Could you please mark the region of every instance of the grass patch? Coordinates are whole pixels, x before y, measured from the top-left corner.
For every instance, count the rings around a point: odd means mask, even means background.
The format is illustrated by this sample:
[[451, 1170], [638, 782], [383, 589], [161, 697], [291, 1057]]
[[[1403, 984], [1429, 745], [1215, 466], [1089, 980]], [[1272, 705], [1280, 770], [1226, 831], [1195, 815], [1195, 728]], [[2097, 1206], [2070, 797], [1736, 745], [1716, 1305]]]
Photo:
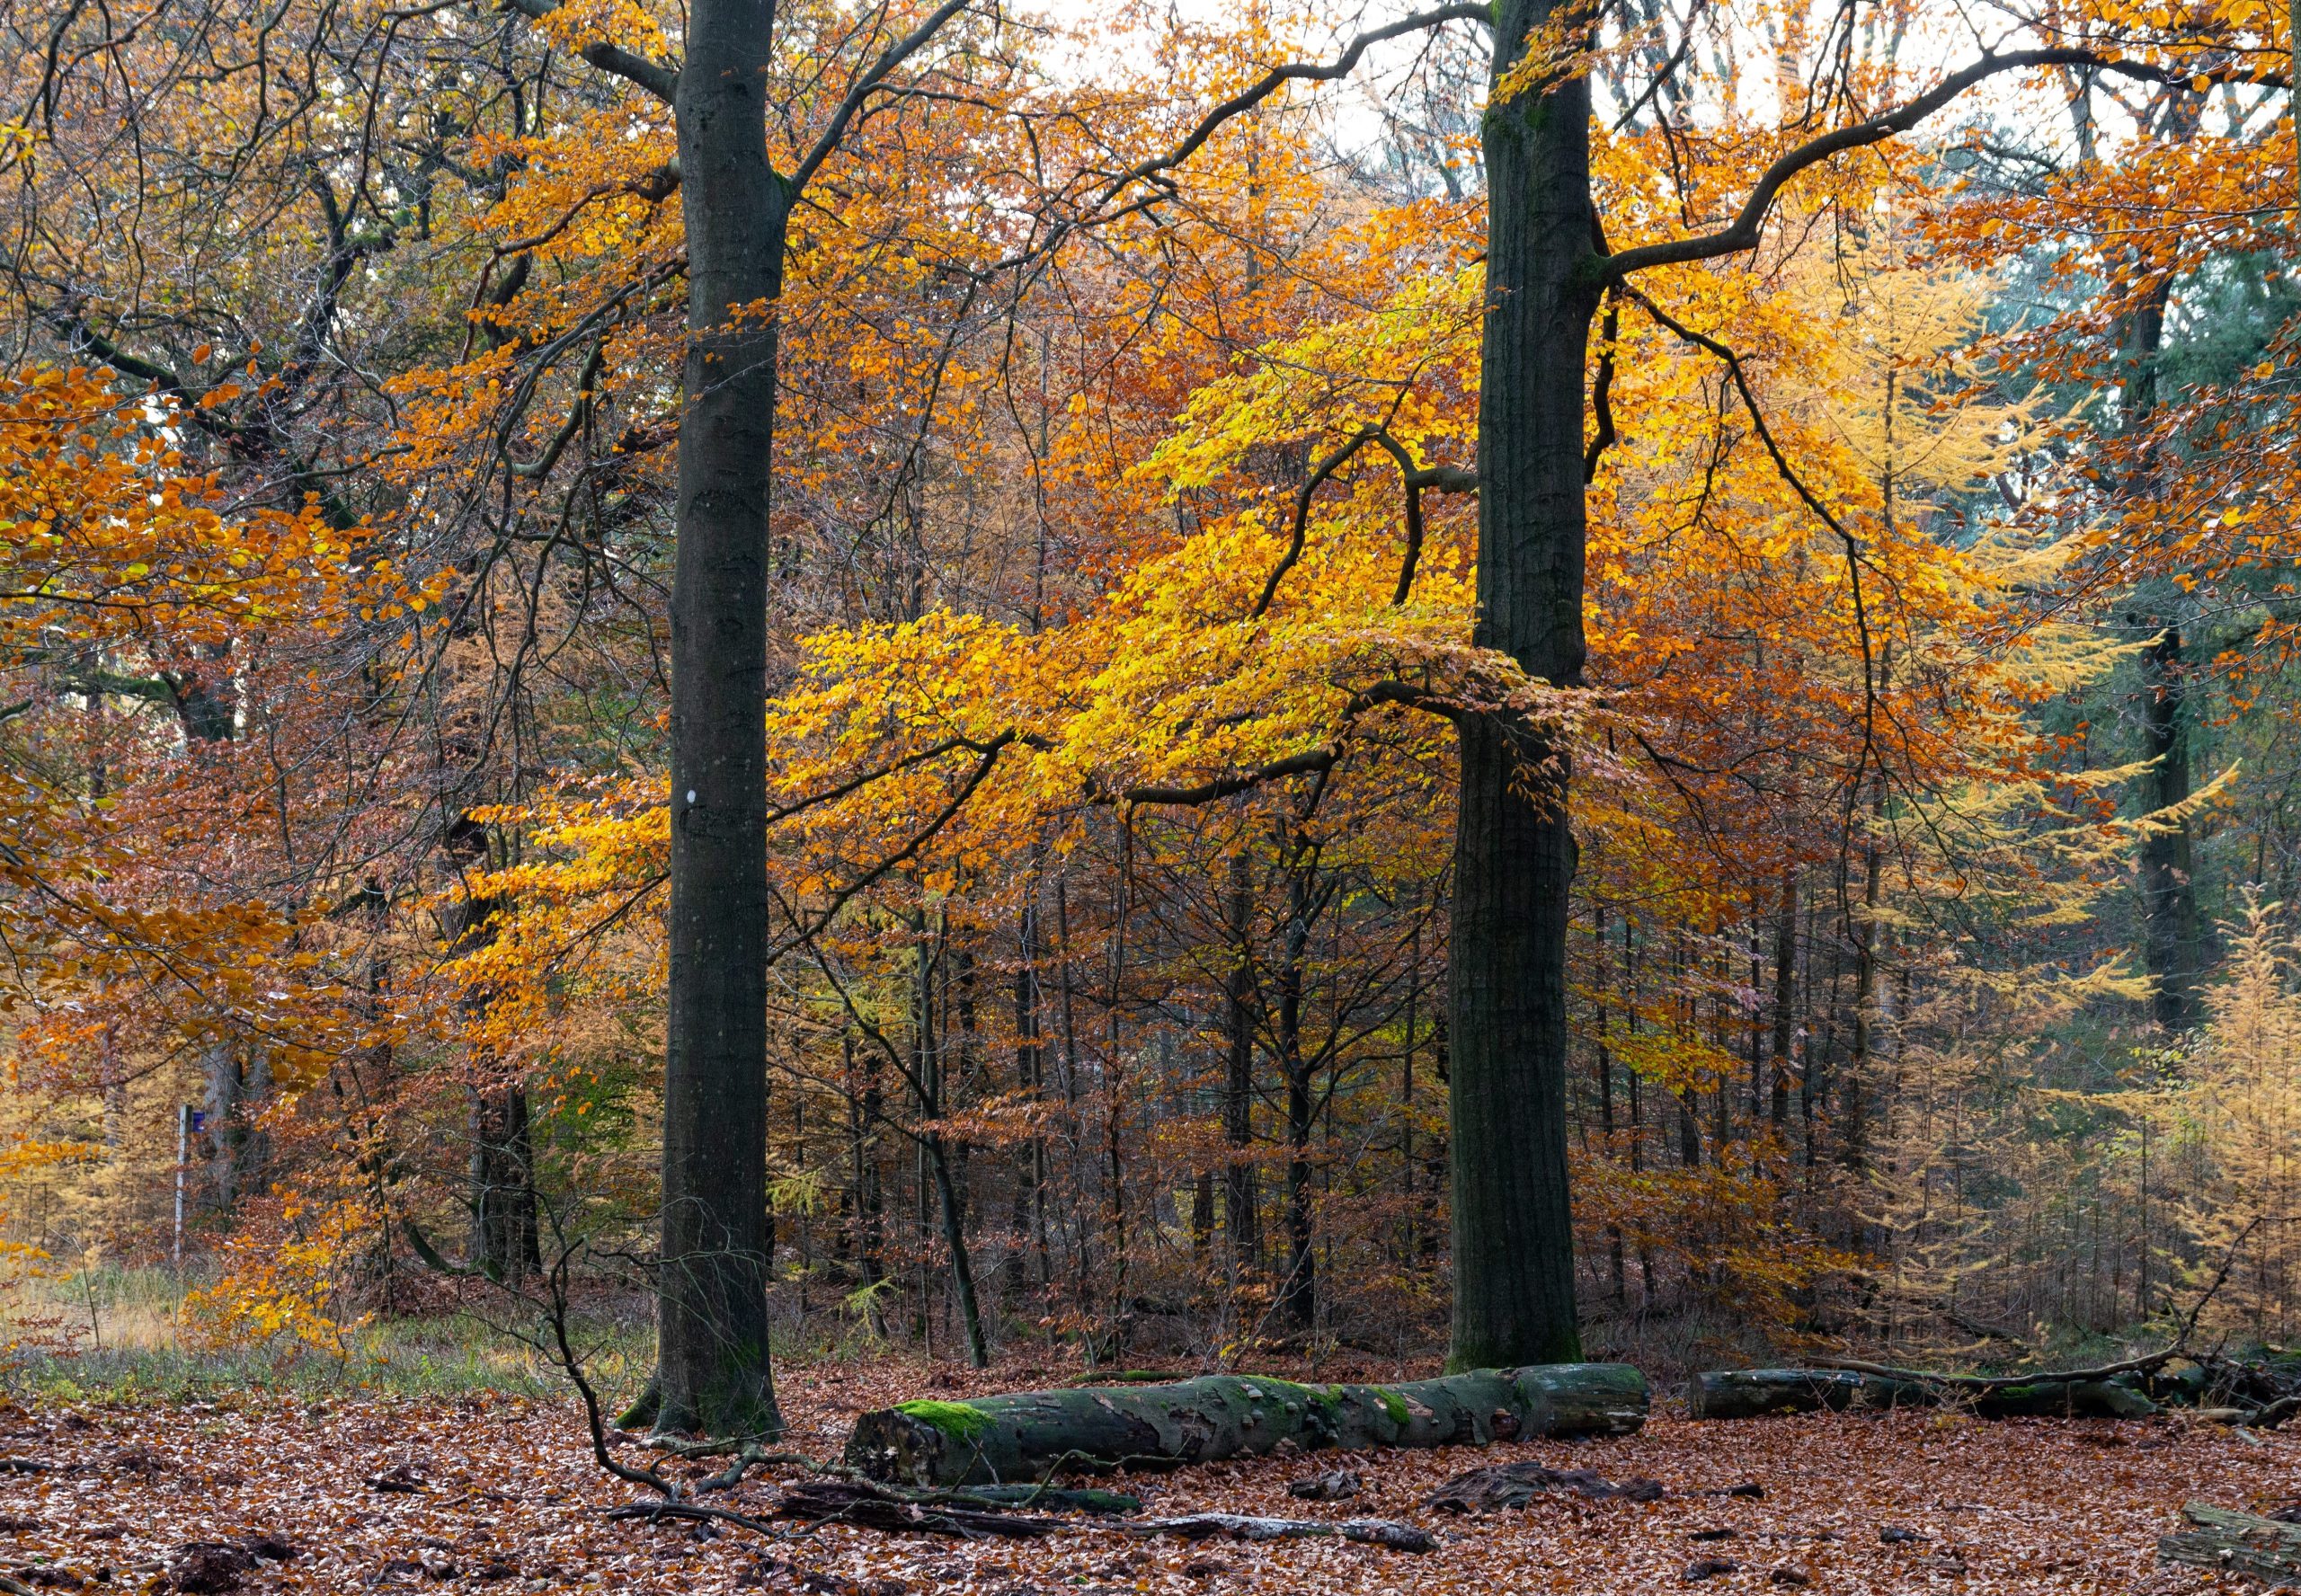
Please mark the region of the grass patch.
[[[205, 1344], [182, 1312], [185, 1293], [203, 1283], [197, 1272], [153, 1269], [102, 1268], [49, 1277], [18, 1279], [0, 1299], [0, 1393], [31, 1403], [172, 1401], [236, 1391], [436, 1398], [490, 1394], [551, 1400], [570, 1390], [557, 1362], [513, 1332], [531, 1334], [540, 1326], [521, 1321], [520, 1304], [379, 1318], [348, 1332], [340, 1355], [281, 1337], [269, 1343], [219, 1348]], [[609, 1390], [636, 1389], [653, 1368], [653, 1332], [639, 1305], [623, 1302], [586, 1308], [571, 1326], [592, 1379]]]

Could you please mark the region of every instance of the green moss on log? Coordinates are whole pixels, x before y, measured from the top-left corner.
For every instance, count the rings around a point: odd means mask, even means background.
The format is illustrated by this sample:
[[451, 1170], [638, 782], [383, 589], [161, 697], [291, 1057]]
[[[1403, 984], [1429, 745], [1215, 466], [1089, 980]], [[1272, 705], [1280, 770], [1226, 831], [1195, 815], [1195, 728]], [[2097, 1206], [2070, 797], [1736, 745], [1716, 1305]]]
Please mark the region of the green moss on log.
[[973, 1441], [984, 1432], [991, 1421], [982, 1410], [966, 1403], [928, 1399], [916, 1399], [898, 1404], [893, 1411], [927, 1424], [962, 1442]]
[[874, 1478], [933, 1487], [1037, 1480], [1062, 1470], [1106, 1471], [1122, 1467], [1170, 1467], [1269, 1451], [1284, 1443], [1303, 1449], [1483, 1444], [1495, 1440], [1631, 1432], [1641, 1425], [1648, 1401], [1645, 1383], [1634, 1369], [1620, 1364], [1576, 1364], [1483, 1370], [1388, 1387], [1352, 1384], [1314, 1387], [1272, 1378], [1213, 1375], [1157, 1387], [1104, 1387], [1027, 1392], [964, 1402], [913, 1402], [861, 1415], [847, 1445], [847, 1463]]

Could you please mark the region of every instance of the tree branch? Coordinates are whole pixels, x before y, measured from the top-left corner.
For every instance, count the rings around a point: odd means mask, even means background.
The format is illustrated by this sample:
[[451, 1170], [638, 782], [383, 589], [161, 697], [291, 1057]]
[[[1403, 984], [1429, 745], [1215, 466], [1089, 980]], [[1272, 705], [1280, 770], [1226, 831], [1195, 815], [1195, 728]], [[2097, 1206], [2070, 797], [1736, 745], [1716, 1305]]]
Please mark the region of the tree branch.
[[1094, 802], [1185, 807], [1201, 805], [1295, 775], [1322, 774], [1335, 767], [1353, 723], [1368, 710], [1384, 704], [1418, 709], [1453, 720], [1463, 713], [1459, 704], [1401, 680], [1386, 680], [1373, 684], [1353, 696], [1344, 707], [1338, 727], [1328, 746], [1293, 754], [1253, 769], [1230, 773], [1189, 786], [1147, 785], [1115, 790], [1103, 789], [1090, 778], [1088, 796]]
[[1755, 249], [1764, 225], [1779, 193], [1796, 175], [1837, 155], [1878, 144], [1907, 131], [1977, 84], [2004, 73], [2049, 66], [2086, 66], [2151, 81], [2171, 81], [2176, 75], [2145, 63], [2112, 59], [2092, 49], [2061, 47], [1984, 55], [1902, 106], [1814, 138], [1781, 155], [1762, 173], [1733, 222], [1721, 230], [1692, 237], [1643, 244], [1586, 262], [1580, 274], [1586, 287], [1600, 288], [1625, 282], [1632, 274], [1657, 266], [1689, 262]]
[[928, 43], [951, 20], [968, 6], [972, 0], [946, 0], [907, 36], [892, 43], [852, 84], [823, 131], [787, 179], [788, 191], [795, 197], [805, 188], [825, 160], [837, 149], [853, 120], [872, 92], [907, 58]]
[[[673, 102], [679, 79], [679, 68], [661, 65], [604, 40], [582, 46], [577, 53], [594, 67], [626, 79], [667, 105]], [[502, 0], [504, 6], [533, 20], [542, 20], [558, 8], [558, 0]]]
[[1212, 109], [1183, 140], [1165, 154], [1148, 159], [1117, 176], [1104, 191], [1104, 205], [1135, 182], [1147, 181], [1182, 164], [1230, 120], [1251, 110], [1292, 81], [1321, 82], [1346, 77], [1371, 47], [1398, 37], [1458, 21], [1477, 21], [1492, 26], [1492, 10], [1487, 4], [1460, 3], [1441, 5], [1360, 34], [1329, 64], [1293, 63], [1274, 67], [1256, 84]]

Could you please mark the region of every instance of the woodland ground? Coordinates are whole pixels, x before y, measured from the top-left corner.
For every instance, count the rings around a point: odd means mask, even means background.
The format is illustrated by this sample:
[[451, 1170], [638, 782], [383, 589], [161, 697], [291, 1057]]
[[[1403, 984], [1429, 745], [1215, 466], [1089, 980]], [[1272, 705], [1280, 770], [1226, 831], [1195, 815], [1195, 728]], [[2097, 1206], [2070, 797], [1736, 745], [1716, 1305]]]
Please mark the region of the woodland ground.
[[[1418, 1557], [1333, 1541], [1262, 1545], [1144, 1540], [1088, 1521], [1045, 1541], [978, 1544], [827, 1527], [776, 1543], [741, 1530], [701, 1539], [689, 1527], [605, 1521], [599, 1511], [635, 1495], [593, 1466], [573, 1402], [497, 1395], [419, 1398], [350, 1390], [328, 1395], [224, 1391], [205, 1401], [13, 1401], [0, 1409], [0, 1457], [39, 1459], [48, 1473], [0, 1473], [0, 1566], [29, 1587], [164, 1591], [185, 1543], [271, 1533], [298, 1550], [245, 1576], [245, 1594], [392, 1588], [670, 1592], [762, 1590], [849, 1596], [945, 1592], [1013, 1596], [1083, 1592], [1600, 1592], [1680, 1588], [1689, 1564], [1720, 1557], [1742, 1565], [1703, 1588], [1764, 1590], [1775, 1569], [1804, 1570], [1814, 1592], [2120, 1592], [2160, 1596], [2223, 1588], [2215, 1575], [2157, 1566], [2154, 1548], [2188, 1496], [2251, 1507], [2301, 1498], [2301, 1433], [2253, 1438], [2190, 1421], [1985, 1423], [1914, 1414], [1694, 1424], [1662, 1402], [1645, 1432], [1629, 1439], [1362, 1455], [1346, 1460], [1367, 1482], [1358, 1501], [1328, 1505], [1290, 1499], [1285, 1484], [1312, 1470], [1304, 1457], [1277, 1457], [1127, 1481], [1154, 1509], [1407, 1518], [1436, 1531], [1442, 1548]], [[835, 1454], [856, 1412], [909, 1396], [969, 1394], [1029, 1384], [1052, 1371], [1011, 1362], [987, 1374], [890, 1357], [786, 1365], [780, 1384], [796, 1448]], [[1542, 1498], [1529, 1510], [1461, 1519], [1422, 1511], [1420, 1497], [1453, 1472], [1524, 1456], [1619, 1479], [1652, 1476], [1668, 1490], [1655, 1503]], [[420, 1492], [384, 1492], [365, 1483], [399, 1468], [424, 1482]], [[730, 1504], [762, 1509], [776, 1486], [761, 1479], [732, 1494]], [[1765, 1487], [1762, 1500], [1700, 1494], [1749, 1481]], [[1883, 1544], [1889, 1525], [1925, 1538]]]

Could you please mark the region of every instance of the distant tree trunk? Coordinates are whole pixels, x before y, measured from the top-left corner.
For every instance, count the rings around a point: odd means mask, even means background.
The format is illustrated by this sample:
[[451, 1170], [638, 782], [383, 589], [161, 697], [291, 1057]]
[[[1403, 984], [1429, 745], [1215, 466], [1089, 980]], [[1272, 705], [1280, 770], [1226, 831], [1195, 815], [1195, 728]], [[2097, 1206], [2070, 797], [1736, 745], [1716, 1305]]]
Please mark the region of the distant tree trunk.
[[[1693, 1011], [1696, 1002], [1692, 990], [1692, 960], [1687, 933], [1682, 929], [1675, 935], [1675, 977], [1679, 990], [1676, 1026], [1682, 1044], [1691, 1042], [1694, 1026]], [[1702, 1148], [1698, 1104], [1694, 1089], [1689, 1085], [1678, 1092], [1679, 1149], [1682, 1166], [1688, 1169], [1699, 1168], [1702, 1160]]]
[[[1634, 1042], [1640, 1030], [1638, 945], [1631, 919], [1625, 915], [1623, 927], [1625, 1033]], [[1643, 1116], [1643, 1077], [1634, 1067], [1627, 1072], [1627, 1104], [1630, 1137], [1629, 1166], [1634, 1175], [1645, 1167], [1645, 1125]], [[1651, 1247], [1641, 1238], [1638, 1250], [1641, 1276], [1642, 1301], [1650, 1305], [1656, 1293]]]
[[[1593, 906], [1593, 944], [1595, 959], [1594, 989], [1597, 995], [1597, 1032], [1596, 1063], [1600, 1104], [1601, 1135], [1604, 1156], [1610, 1161], [1615, 1157], [1616, 1117], [1614, 1085], [1611, 1043], [1610, 968], [1608, 941], [1608, 915], [1604, 902]], [[1607, 1232], [1612, 1299], [1619, 1306], [1626, 1296], [1624, 1238], [1619, 1225], [1608, 1225]]]
[[1410, 929], [1409, 968], [1400, 1076], [1400, 1132], [1399, 1146], [1404, 1197], [1403, 1261], [1410, 1264], [1416, 1255], [1417, 1225], [1414, 1120], [1417, 1058], [1418, 1048], [1423, 970], [1422, 960], [1421, 924], [1418, 918]]
[[[1039, 1265], [1039, 1286], [1044, 1291], [1051, 1279], [1045, 1207], [1046, 1151], [1045, 1139], [1035, 1130], [1018, 1148], [1013, 1226], [1016, 1242], [1007, 1288], [1011, 1298], [1018, 1296], [1026, 1282], [1031, 1245], [1035, 1239]], [[1017, 1077], [1018, 1088], [1026, 1100], [1036, 1104], [1044, 1093], [1044, 1060], [1037, 972], [1039, 954], [1035, 911], [1027, 902], [1022, 913], [1018, 936], [1020, 954], [1014, 982]]]
[[[470, 1262], [493, 1279], [515, 1285], [527, 1272], [541, 1268], [529, 1102], [521, 1082], [498, 1085], [483, 1079], [474, 1081], [467, 1122], [469, 1161]], [[450, 953], [459, 956], [474, 953], [493, 940], [505, 905], [500, 898], [466, 894], [456, 907], [449, 923]], [[484, 870], [490, 861], [487, 824], [464, 813], [449, 827], [444, 843], [450, 860], [459, 872]], [[467, 1015], [475, 1017], [489, 1002], [485, 990], [471, 989], [462, 999]]]
[[1279, 978], [1277, 1049], [1286, 1086], [1288, 1148], [1287, 1192], [1288, 1262], [1279, 1307], [1295, 1329], [1308, 1332], [1315, 1325], [1317, 1293], [1311, 1190], [1312, 1169], [1309, 1154], [1314, 1109], [1310, 1068], [1303, 1051], [1302, 1033], [1304, 969], [1310, 931], [1311, 863], [1299, 860], [1290, 872], [1288, 913]]
[[1797, 917], [1799, 912], [1797, 872], [1793, 864], [1784, 867], [1776, 930], [1770, 1122], [1777, 1136], [1784, 1131], [1788, 1119], [1795, 1035], [1796, 973], [1798, 956]]
[[1228, 972], [1224, 1031], [1228, 1051], [1222, 1104], [1223, 1129], [1230, 1155], [1225, 1170], [1225, 1224], [1232, 1266], [1241, 1279], [1257, 1269], [1260, 1251], [1257, 1171], [1251, 1158], [1254, 1097], [1253, 971], [1252, 911], [1248, 861], [1242, 851], [1233, 855], [1230, 863], [1229, 927], [1232, 964]]
[[[2146, 934], [2146, 963], [2151, 985], [2152, 1020], [2168, 1032], [2184, 1029], [2196, 1021], [2201, 943], [2193, 878], [2193, 851], [2188, 817], [2142, 839], [2139, 862]], [[2151, 811], [2163, 811], [2186, 802], [2192, 792], [2185, 709], [2186, 684], [2181, 633], [2170, 625], [2143, 653], [2145, 747], [2153, 767], [2146, 786]]]
[[541, 1267], [528, 1095], [522, 1086], [514, 1085], [493, 1093], [475, 1093], [471, 1114], [473, 1218], [471, 1252], [473, 1262], [493, 1278], [512, 1283]]
[[952, 1286], [959, 1306], [971, 1364], [978, 1370], [990, 1367], [989, 1349], [966, 1240], [963, 1203], [954, 1177], [949, 1145], [942, 1136], [930, 1133], [926, 1141], [936, 1190], [945, 1243], [951, 1255]]
[[[1567, 807], [1568, 772], [1565, 740], [1517, 717], [1469, 714], [1459, 720], [1461, 758], [1450, 953], [1454, 1299], [1450, 1367], [1568, 1361], [1579, 1356], [1568, 1165], [1566, 942], [1576, 848]], [[1582, 277], [1595, 244], [1588, 164], [1590, 84], [1577, 72], [1495, 98], [1481, 122], [1488, 197], [1488, 236], [1479, 421], [1479, 521], [1476, 643], [1509, 652], [1532, 677], [1566, 688], [1581, 686], [1586, 652], [1582, 612], [1586, 540], [1583, 465], [1586, 342], [1598, 297]], [[1501, 0], [1494, 6], [1492, 73], [1497, 86], [1545, 32], [1552, 0]]]
[[1859, 916], [1852, 928], [1854, 956], [1854, 984], [1842, 1146], [1845, 1166], [1859, 1172], [1866, 1167], [1868, 1156], [1868, 1094], [1877, 1009], [1877, 936], [1881, 883], [1881, 849], [1874, 836], [1865, 839], [1863, 847], [1864, 886]]
[[777, 302], [781, 292], [790, 185], [768, 165], [764, 111], [775, 0], [697, 0], [689, 7], [675, 100], [689, 303], [679, 439], [675, 559], [670, 614], [671, 816], [657, 1378], [633, 1417], [666, 1430], [771, 1437], [784, 1428], [772, 1384], [768, 1306], [773, 1236], [766, 1202], [766, 668], [768, 525], [776, 403], [777, 320], [745, 309]]
[[216, 1212], [228, 1214], [235, 1207], [252, 1174], [248, 1128], [244, 1118], [246, 1092], [240, 1051], [231, 1040], [212, 1041], [202, 1051], [203, 1099], [209, 1139], [211, 1201]]
[[875, 1333], [884, 1333], [884, 1315], [879, 1289], [884, 1280], [884, 1203], [877, 1164], [872, 1151], [874, 1134], [884, 1115], [884, 1104], [875, 1057], [862, 1068], [859, 1084], [851, 1030], [841, 1037], [849, 1105], [849, 1136], [854, 1225], [853, 1247], [866, 1321]]

